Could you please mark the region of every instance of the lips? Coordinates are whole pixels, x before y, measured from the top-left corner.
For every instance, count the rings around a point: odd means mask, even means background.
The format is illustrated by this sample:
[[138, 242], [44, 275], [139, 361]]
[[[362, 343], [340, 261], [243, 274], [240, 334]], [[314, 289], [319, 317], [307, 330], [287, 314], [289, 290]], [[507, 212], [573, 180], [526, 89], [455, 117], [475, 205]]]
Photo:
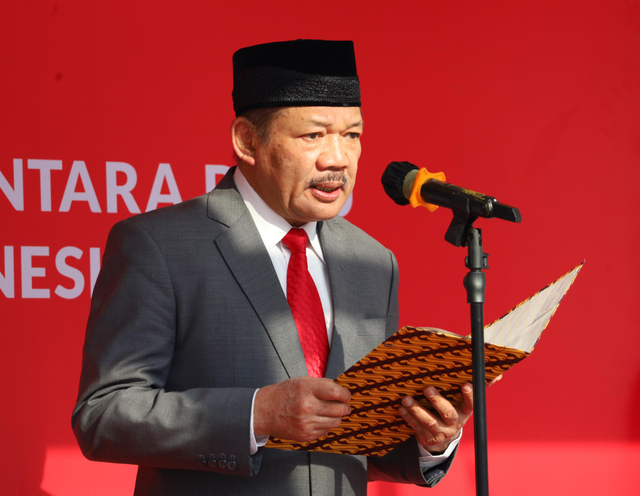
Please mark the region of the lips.
[[326, 192], [330, 192], [342, 188], [343, 184], [342, 182], [334, 181], [324, 181], [326, 182], [316, 183], [310, 187]]
[[329, 181], [314, 184], [310, 186], [313, 195], [317, 198], [322, 201], [333, 201], [340, 196], [341, 189], [343, 186], [342, 182]]

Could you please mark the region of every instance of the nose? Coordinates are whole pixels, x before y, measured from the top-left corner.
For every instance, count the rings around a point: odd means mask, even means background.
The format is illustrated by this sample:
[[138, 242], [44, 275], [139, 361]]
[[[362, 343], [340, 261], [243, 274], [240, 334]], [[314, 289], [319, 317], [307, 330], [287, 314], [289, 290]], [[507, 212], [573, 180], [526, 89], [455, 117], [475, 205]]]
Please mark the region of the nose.
[[318, 159], [318, 167], [321, 169], [329, 169], [338, 170], [346, 168], [350, 163], [350, 158], [345, 141], [345, 138], [338, 133], [333, 133], [325, 136], [322, 150]]

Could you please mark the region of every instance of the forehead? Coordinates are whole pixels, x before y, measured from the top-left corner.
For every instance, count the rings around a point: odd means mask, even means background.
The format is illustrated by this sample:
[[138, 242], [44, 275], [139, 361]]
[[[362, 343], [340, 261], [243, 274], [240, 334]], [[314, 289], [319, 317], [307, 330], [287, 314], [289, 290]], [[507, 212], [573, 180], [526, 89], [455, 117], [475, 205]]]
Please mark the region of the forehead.
[[362, 115], [359, 107], [286, 107], [274, 117], [274, 127], [282, 128], [304, 126], [314, 126], [344, 129], [356, 126], [362, 126]]

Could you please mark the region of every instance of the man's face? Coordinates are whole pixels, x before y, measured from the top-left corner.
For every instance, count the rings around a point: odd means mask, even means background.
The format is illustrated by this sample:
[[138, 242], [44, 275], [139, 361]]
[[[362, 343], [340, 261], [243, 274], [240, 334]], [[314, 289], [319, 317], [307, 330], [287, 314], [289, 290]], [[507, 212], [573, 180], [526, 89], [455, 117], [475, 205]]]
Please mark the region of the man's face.
[[358, 162], [361, 152], [362, 117], [359, 107], [290, 107], [277, 114], [271, 123], [269, 138], [266, 144], [254, 139], [256, 151], [255, 182], [254, 188], [270, 207], [295, 227], [311, 221], [326, 220], [335, 217], [340, 211], [351, 192], [355, 183]]

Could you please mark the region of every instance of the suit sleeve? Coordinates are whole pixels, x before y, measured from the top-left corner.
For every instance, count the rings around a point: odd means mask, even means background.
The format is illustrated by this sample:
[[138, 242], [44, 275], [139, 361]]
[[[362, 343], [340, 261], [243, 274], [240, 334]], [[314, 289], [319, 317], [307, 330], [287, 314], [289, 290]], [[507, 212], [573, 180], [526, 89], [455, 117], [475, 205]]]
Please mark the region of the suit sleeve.
[[[181, 391], [166, 391], [165, 386], [171, 367], [176, 338], [176, 315], [178, 311], [171, 278], [161, 251], [153, 239], [140, 225], [128, 220], [116, 224], [110, 233], [103, 260], [103, 266], [94, 290], [83, 352], [83, 361], [78, 401], [72, 416], [72, 427], [83, 453], [88, 459], [169, 468], [215, 471], [236, 475], [252, 475], [258, 471], [261, 454], [249, 456], [249, 427], [253, 389], [229, 388], [198, 388]], [[222, 453], [227, 462], [219, 465]]]
[[[385, 456], [381, 457], [368, 457], [368, 481], [381, 481], [413, 484], [428, 487], [433, 487], [446, 475], [453, 461], [456, 451], [443, 463], [422, 472], [419, 465], [420, 452], [415, 437], [411, 437], [399, 445]], [[399, 277], [397, 261], [394, 254], [390, 252], [392, 271], [392, 278], [388, 308], [386, 338], [390, 336], [399, 329], [399, 314], [398, 283]]]

